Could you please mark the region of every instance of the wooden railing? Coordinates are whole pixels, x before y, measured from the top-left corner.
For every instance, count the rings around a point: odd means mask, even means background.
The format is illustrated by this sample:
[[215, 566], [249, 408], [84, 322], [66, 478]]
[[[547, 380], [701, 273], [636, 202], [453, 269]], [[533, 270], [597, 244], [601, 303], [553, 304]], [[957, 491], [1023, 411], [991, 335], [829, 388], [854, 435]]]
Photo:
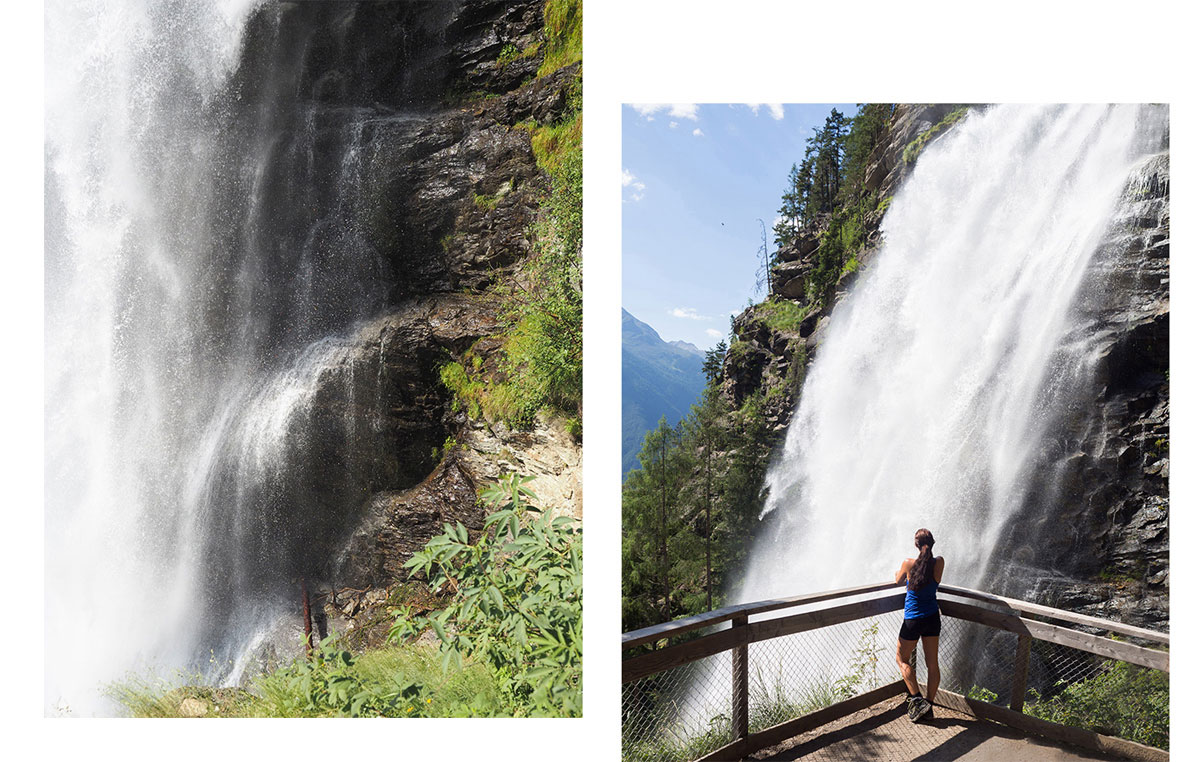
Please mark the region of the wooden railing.
[[[732, 651], [732, 694], [730, 698], [733, 741], [701, 759], [737, 759], [905, 692], [901, 679], [825, 708], [753, 733], [749, 729], [749, 680], [748, 645], [903, 609], [905, 595], [891, 582], [833, 591], [731, 606], [622, 634], [622, 651], [653, 644], [659, 648], [623, 659], [622, 683], [628, 683], [726, 651]], [[1168, 634], [964, 588], [942, 584], [939, 588], [941, 614], [1017, 634], [1017, 642], [1008, 708], [970, 698], [941, 689], [935, 702], [956, 710], [1058, 740], [1135, 759], [1166, 760], [1169, 756], [1162, 750], [1084, 729], [1060, 725], [1022, 714], [1032, 640], [1045, 641], [1111, 659], [1169, 673], [1169, 652], [1072, 629], [1062, 624], [1095, 629], [1158, 646], [1169, 646]], [[851, 602], [828, 605], [799, 613], [749, 622], [752, 616], [879, 593], [887, 594]], [[726, 623], [730, 625], [676, 645], [667, 644], [671, 638]]]

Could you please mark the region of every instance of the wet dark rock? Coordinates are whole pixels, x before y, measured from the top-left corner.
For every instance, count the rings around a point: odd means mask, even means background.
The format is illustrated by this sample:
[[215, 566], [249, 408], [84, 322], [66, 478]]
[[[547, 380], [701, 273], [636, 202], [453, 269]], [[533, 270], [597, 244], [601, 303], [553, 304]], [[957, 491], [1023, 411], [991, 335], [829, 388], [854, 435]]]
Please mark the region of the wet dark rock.
[[[379, 492], [369, 499], [363, 519], [351, 537], [335, 575], [335, 587], [358, 588], [381, 588], [409, 578], [409, 572], [403, 565], [434, 536], [441, 533], [444, 524], [462, 523], [474, 538], [482, 528], [484, 512], [477, 498], [477, 486], [455, 457], [447, 457], [421, 484], [407, 490]], [[348, 618], [358, 611], [343, 612]]]

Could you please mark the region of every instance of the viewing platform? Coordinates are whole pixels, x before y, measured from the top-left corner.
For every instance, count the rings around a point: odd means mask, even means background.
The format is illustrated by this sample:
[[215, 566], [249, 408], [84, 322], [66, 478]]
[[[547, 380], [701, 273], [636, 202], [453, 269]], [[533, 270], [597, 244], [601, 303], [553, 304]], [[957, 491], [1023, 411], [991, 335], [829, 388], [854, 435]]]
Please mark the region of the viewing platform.
[[[873, 760], [1167, 760], [1169, 636], [1155, 631], [964, 588], [942, 585], [938, 595], [943, 621], [938, 657], [942, 676], [932, 716], [912, 724], [904, 712], [905, 689], [893, 656], [905, 598], [893, 582], [732, 606], [623, 634], [623, 760]], [[918, 681], [926, 694], [924, 664], [917, 663]]]

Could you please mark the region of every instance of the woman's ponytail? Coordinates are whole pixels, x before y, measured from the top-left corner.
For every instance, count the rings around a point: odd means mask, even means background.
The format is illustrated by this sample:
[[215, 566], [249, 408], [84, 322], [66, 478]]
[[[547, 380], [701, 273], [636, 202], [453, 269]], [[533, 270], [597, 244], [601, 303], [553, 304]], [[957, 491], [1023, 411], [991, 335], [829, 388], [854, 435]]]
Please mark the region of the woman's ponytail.
[[932, 547], [935, 542], [931, 532], [927, 529], [922, 528], [917, 531], [915, 537], [915, 545], [919, 550], [919, 554], [913, 566], [908, 573], [908, 589], [916, 590], [922, 587], [932, 580], [933, 574], [934, 558], [932, 552]]

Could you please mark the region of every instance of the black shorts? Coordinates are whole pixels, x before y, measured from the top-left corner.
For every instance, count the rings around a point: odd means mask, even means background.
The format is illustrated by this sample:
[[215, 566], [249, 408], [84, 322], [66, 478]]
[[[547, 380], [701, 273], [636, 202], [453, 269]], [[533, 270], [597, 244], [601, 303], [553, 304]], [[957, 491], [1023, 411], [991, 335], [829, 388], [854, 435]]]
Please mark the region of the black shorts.
[[913, 641], [917, 640], [923, 636], [936, 637], [940, 635], [940, 612], [930, 616], [908, 619], [904, 619], [899, 635], [899, 639]]

